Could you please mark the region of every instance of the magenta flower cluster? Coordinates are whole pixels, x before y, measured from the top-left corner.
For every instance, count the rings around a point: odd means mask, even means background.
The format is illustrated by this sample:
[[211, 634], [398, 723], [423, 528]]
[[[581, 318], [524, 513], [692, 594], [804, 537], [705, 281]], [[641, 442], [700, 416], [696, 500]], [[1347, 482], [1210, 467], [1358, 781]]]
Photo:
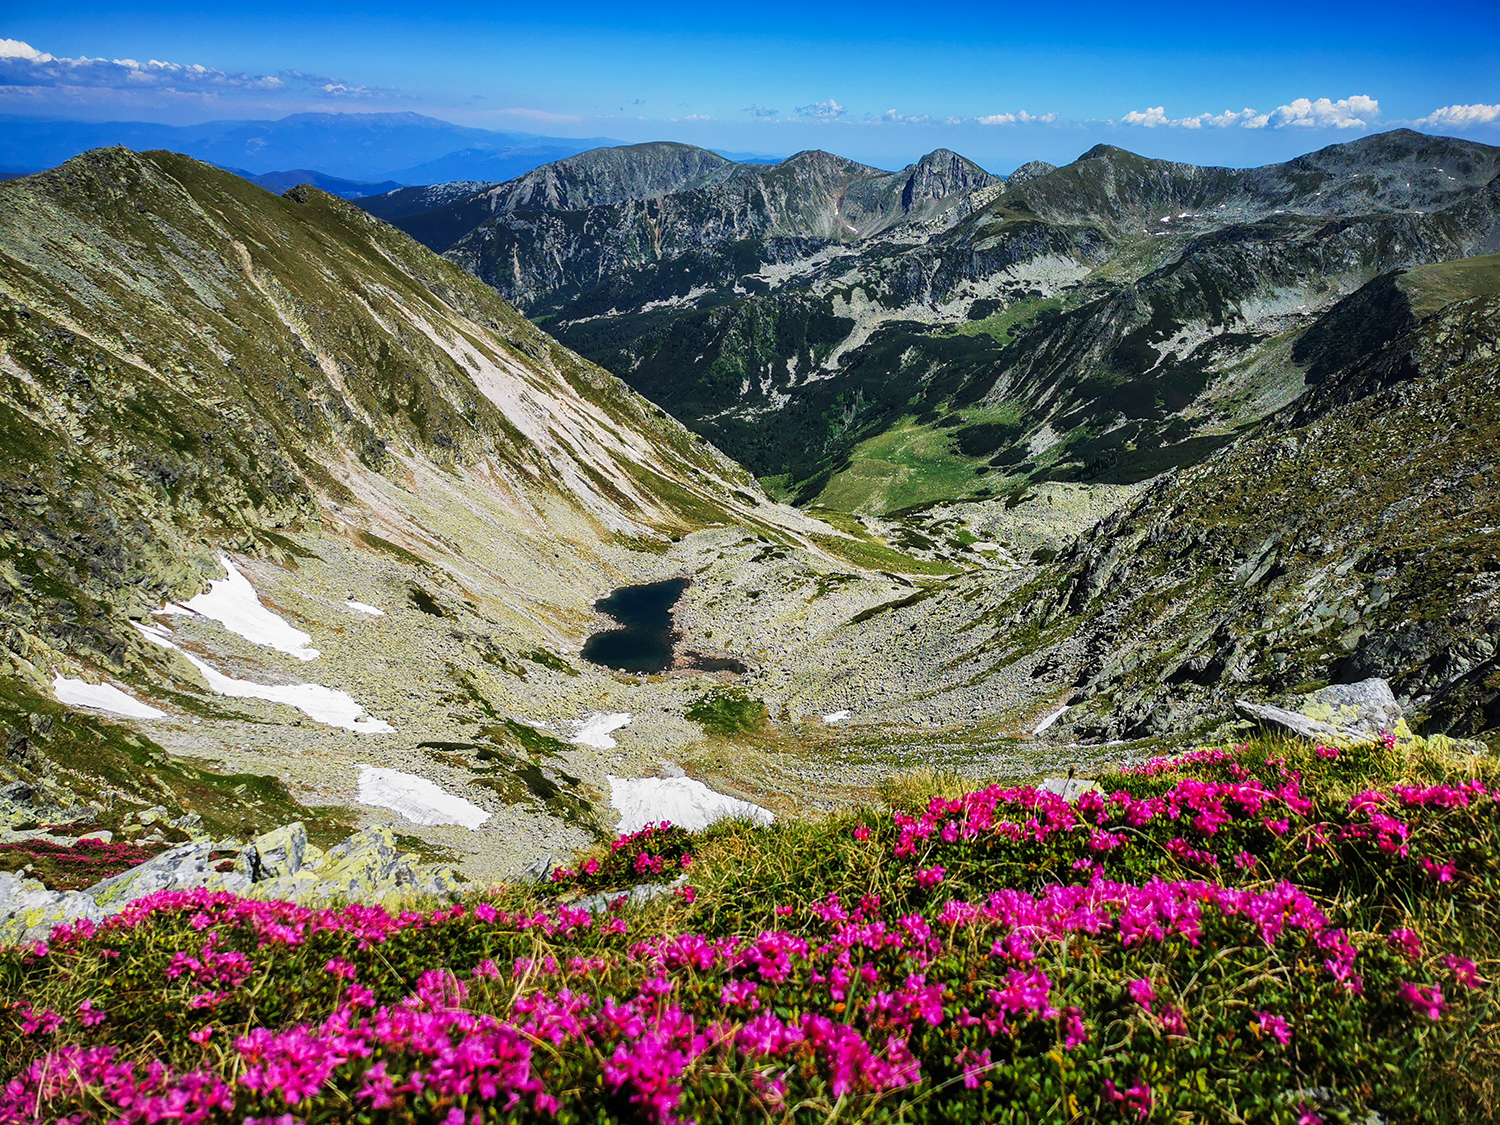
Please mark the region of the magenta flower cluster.
[[[1118, 883], [1095, 877], [1087, 886], [1054, 886], [1038, 896], [1004, 889], [977, 903], [949, 899], [931, 920], [918, 913], [885, 918], [874, 895], [850, 906], [831, 895], [810, 909], [808, 922], [822, 937], [770, 929], [752, 937], [658, 936], [589, 959], [519, 958], [506, 971], [485, 960], [463, 978], [446, 971], [427, 971], [404, 1000], [378, 1005], [349, 959], [329, 958], [322, 968], [341, 988], [335, 1010], [320, 1022], [238, 1035], [215, 1071], [133, 1067], [112, 1047], [56, 1046], [9, 1083], [0, 1099], [0, 1121], [31, 1120], [38, 1107], [73, 1102], [89, 1090], [122, 1122], [223, 1120], [226, 1113], [282, 1113], [335, 1090], [364, 1112], [402, 1103], [452, 1109], [452, 1122], [468, 1121], [468, 1108], [497, 1101], [547, 1115], [559, 1104], [548, 1083], [549, 1058], [559, 1051], [599, 1059], [602, 1084], [657, 1122], [676, 1122], [685, 1083], [705, 1068], [754, 1074], [761, 1103], [772, 1108], [796, 1075], [816, 1072], [834, 1096], [897, 1090], [920, 1081], [924, 1072], [909, 1043], [926, 1028], [982, 1029], [990, 1047], [1045, 1024], [1046, 1036], [1073, 1051], [1093, 1036], [1086, 1013], [1059, 1001], [1058, 984], [1039, 964], [1059, 942], [1082, 935], [1126, 948], [1181, 939], [1196, 945], [1209, 925], [1242, 924], [1267, 947], [1292, 938], [1349, 992], [1360, 988], [1355, 949], [1304, 894], [1287, 883], [1256, 892], [1197, 882]], [[617, 936], [625, 924], [568, 908], [513, 916], [488, 905], [394, 916], [370, 907], [320, 911], [201, 892], [157, 894], [101, 927], [82, 922], [59, 930], [44, 957], [56, 957], [83, 941], [171, 916], [184, 917], [203, 940], [172, 955], [167, 976], [193, 993], [184, 1007], [204, 1020], [193, 1040], [206, 1045], [214, 1036], [213, 1008], [252, 981], [259, 957], [330, 932], [351, 936], [360, 948], [378, 947], [412, 929], [453, 924], [564, 936], [599, 928]], [[964, 1004], [934, 968], [956, 946], [987, 947], [986, 985]], [[1158, 1006], [1149, 981], [1137, 981], [1129, 991], [1169, 1034], [1188, 1030], [1178, 1008]], [[989, 1056], [966, 1045], [955, 1051], [947, 1066], [976, 1083]], [[61, 1015], [26, 1011], [31, 1036], [56, 1037], [69, 1023]], [[223, 947], [222, 933], [234, 926], [254, 935], [255, 956]], [[634, 981], [631, 995], [600, 994], [585, 985], [601, 979]], [[109, 1007], [93, 1007], [77, 1016], [78, 1026], [108, 1025]], [[715, 1014], [706, 1018], [696, 997], [712, 993]], [[802, 997], [801, 1010], [783, 1014], [789, 996]], [[1127, 1090], [1130, 1109], [1146, 1104]]]

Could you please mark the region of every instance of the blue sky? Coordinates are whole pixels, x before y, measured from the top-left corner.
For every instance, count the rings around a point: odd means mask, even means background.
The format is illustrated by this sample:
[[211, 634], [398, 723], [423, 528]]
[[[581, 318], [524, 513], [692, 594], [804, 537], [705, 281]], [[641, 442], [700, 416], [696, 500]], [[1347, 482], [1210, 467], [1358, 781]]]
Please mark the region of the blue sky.
[[1469, 0], [1428, 6], [1364, 3], [1198, 5], [899, 3], [877, 0], [852, 6], [769, 1], [731, 6], [674, 0], [646, 5], [578, 3], [534, 7], [520, 16], [493, 2], [459, 4], [266, 2], [229, 8], [149, 1], [125, 7], [88, 1], [12, 8], [0, 25], [0, 113], [189, 123], [211, 119], [278, 116], [303, 110], [411, 110], [463, 124], [560, 136], [608, 136], [630, 141], [667, 138], [733, 150], [783, 154], [816, 146], [892, 168], [940, 146], [955, 149], [998, 172], [1034, 157], [1064, 163], [1101, 140], [1151, 155], [1203, 163], [1260, 164], [1400, 124], [1500, 144], [1500, 2]]

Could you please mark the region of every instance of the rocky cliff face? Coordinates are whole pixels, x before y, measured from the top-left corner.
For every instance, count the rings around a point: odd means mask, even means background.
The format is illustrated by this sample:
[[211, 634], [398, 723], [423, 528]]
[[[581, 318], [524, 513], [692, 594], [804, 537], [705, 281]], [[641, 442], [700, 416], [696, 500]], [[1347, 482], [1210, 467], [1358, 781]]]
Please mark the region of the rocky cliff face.
[[[941, 150], [899, 174], [877, 173], [824, 154], [802, 153], [774, 169], [726, 168], [713, 183], [589, 207], [539, 207], [438, 227], [435, 213], [396, 220], [510, 297], [572, 347], [604, 364], [765, 477], [781, 477], [802, 497], [841, 495], [840, 479], [883, 469], [909, 480], [911, 473], [880, 461], [891, 429], [916, 424], [934, 453], [910, 470], [934, 474], [932, 496], [952, 495], [955, 465], [980, 476], [968, 487], [1007, 488], [1024, 479], [1139, 481], [1171, 465], [1190, 463], [1301, 392], [1304, 374], [1288, 351], [1323, 310], [1389, 269], [1500, 249], [1500, 148], [1397, 130], [1259, 169], [1206, 168], [1153, 160], [1101, 145], [1065, 168], [1029, 164], [1004, 182]], [[518, 182], [493, 191], [537, 203], [545, 197]], [[866, 500], [876, 508], [893, 500], [877, 488]]]

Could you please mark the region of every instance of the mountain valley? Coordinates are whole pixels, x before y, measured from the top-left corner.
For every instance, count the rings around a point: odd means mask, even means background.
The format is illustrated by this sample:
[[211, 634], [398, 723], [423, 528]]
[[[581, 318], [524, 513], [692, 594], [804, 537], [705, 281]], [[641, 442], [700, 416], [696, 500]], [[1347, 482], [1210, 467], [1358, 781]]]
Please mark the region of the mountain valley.
[[[1029, 164], [1003, 179], [942, 150], [894, 174], [814, 151], [765, 167], [667, 143], [594, 150], [498, 183], [459, 182], [346, 201], [307, 185], [276, 195], [188, 156], [105, 148], [0, 187], [0, 482], [0, 618], [4, 676], [1, 798], [55, 816], [161, 805], [242, 837], [300, 815], [324, 839], [376, 821], [482, 881], [610, 834], [612, 780], [688, 771], [722, 792], [788, 815], [869, 799], [891, 775], [921, 767], [976, 777], [1096, 768], [1167, 739], [1234, 734], [1236, 697], [1270, 700], [1379, 674], [1429, 728], [1467, 736], [1500, 726], [1495, 384], [1500, 300], [1500, 149], [1398, 132], [1249, 171], [1166, 164], [1101, 146], [1064, 168]], [[673, 610], [681, 645], [722, 666], [631, 675], [581, 658], [588, 637], [615, 626], [595, 604], [620, 586], [688, 579]], [[480, 827], [421, 824], [361, 801], [360, 766], [400, 771], [437, 784], [487, 814]], [[239, 575], [304, 646], [280, 647], [184, 606]], [[59, 702], [59, 679], [113, 687], [165, 713], [129, 721]], [[333, 723], [267, 694], [317, 686], [345, 696], [359, 725]]]

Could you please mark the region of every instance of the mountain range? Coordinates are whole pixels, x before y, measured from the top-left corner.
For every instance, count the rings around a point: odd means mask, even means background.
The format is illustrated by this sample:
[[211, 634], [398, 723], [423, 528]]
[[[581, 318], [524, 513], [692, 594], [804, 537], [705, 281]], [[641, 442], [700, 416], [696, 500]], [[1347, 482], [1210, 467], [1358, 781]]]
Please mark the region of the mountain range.
[[819, 152], [800, 153], [771, 168], [736, 165], [688, 145], [638, 145], [579, 154], [499, 185], [458, 185], [372, 197], [362, 205], [485, 280], [563, 342], [614, 372], [791, 497], [876, 512], [956, 495], [994, 494], [1036, 479], [1133, 482], [1199, 458], [1300, 393], [1308, 380], [1301, 337], [1330, 306], [1387, 270], [1500, 250], [1500, 149], [1398, 129], [1259, 169], [1205, 168], [1159, 161], [1100, 145], [1062, 169], [1035, 162], [1002, 179], [945, 150], [893, 174]]
[[207, 162], [260, 175], [282, 169], [314, 169], [323, 176], [373, 183], [388, 180], [401, 184], [508, 179], [537, 166], [602, 145], [617, 144], [606, 138], [573, 139], [466, 127], [410, 112], [392, 113], [301, 113], [274, 120], [225, 120], [179, 127], [149, 122], [84, 122], [0, 114], [0, 166], [28, 172], [49, 168], [90, 149], [120, 145], [136, 150], [170, 149]]

